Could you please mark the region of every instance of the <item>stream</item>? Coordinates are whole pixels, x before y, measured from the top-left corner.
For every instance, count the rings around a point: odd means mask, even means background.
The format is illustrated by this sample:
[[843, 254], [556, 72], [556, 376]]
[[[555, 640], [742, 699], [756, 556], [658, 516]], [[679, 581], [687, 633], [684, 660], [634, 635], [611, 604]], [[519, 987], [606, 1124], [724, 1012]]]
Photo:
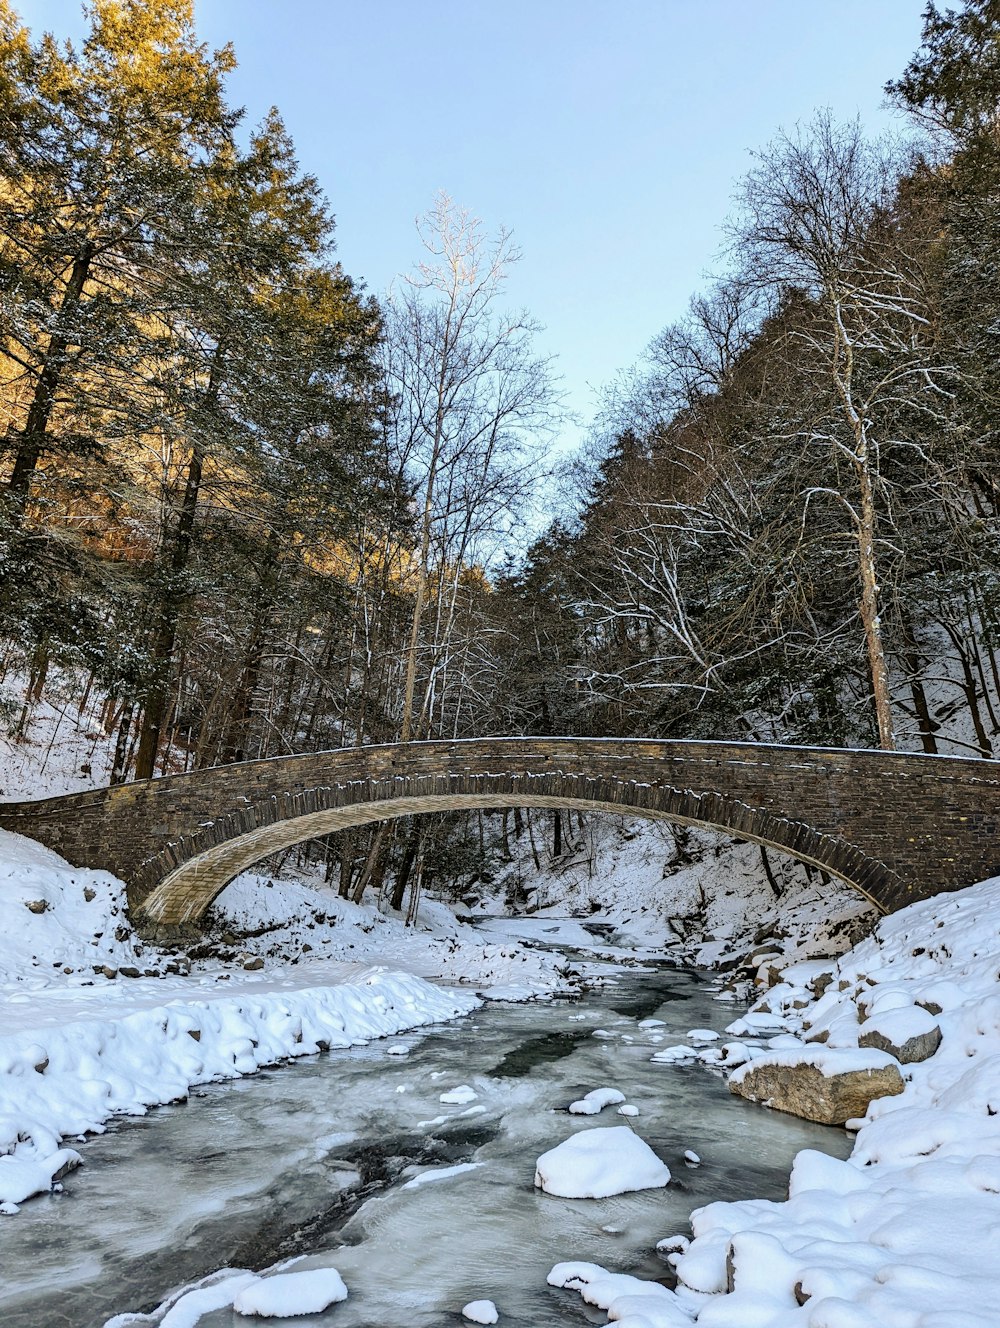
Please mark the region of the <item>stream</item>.
[[[5, 1328], [100, 1328], [115, 1313], [152, 1311], [174, 1289], [224, 1267], [262, 1269], [295, 1256], [310, 1256], [299, 1267], [335, 1265], [351, 1297], [320, 1315], [281, 1320], [291, 1325], [348, 1328], [458, 1328], [466, 1301], [494, 1299], [504, 1325], [544, 1328], [605, 1321], [574, 1294], [548, 1288], [545, 1275], [561, 1259], [585, 1259], [640, 1276], [665, 1278], [670, 1270], [655, 1252], [656, 1240], [688, 1229], [689, 1211], [712, 1200], [784, 1196], [792, 1157], [804, 1146], [847, 1157], [853, 1140], [845, 1132], [760, 1109], [730, 1095], [720, 1075], [698, 1065], [650, 1063], [652, 1052], [681, 1040], [690, 1028], [723, 1028], [739, 1011], [717, 1000], [706, 976], [662, 967], [644, 970], [609, 968], [608, 982], [577, 1001], [489, 1005], [461, 1020], [297, 1062], [232, 1082], [193, 1089], [188, 1102], [119, 1121], [81, 1147], [86, 1165], [66, 1179], [64, 1192], [34, 1200], [0, 1226], [0, 1320]], [[640, 1113], [630, 1122], [674, 1173], [669, 1187], [598, 1200], [557, 1199], [532, 1188], [535, 1158], [579, 1129], [625, 1123], [611, 1106], [598, 1117], [568, 1116], [567, 1104], [600, 1085], [619, 1088]], [[228, 1328], [252, 1322], [224, 1309], [204, 1315], [197, 1328]], [[456, 1104], [440, 1099], [462, 1085], [476, 1095]], [[685, 1149], [701, 1155], [701, 1166], [685, 1163]], [[443, 1175], [432, 1174], [469, 1162], [475, 1167]]]

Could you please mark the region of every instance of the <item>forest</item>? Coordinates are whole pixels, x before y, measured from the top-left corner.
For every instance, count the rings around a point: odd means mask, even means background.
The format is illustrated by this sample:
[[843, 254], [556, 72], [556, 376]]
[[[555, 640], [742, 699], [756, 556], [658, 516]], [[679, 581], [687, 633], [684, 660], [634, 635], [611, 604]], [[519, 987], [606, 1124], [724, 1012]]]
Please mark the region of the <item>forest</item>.
[[[333, 208], [297, 156], [277, 110], [249, 130], [226, 94], [235, 54], [199, 43], [190, 0], [95, 0], [88, 39], [78, 47], [30, 34], [6, 0], [0, 0], [0, 719], [15, 742], [52, 692], [113, 738], [112, 783], [261, 757], [372, 743], [516, 733], [718, 738], [993, 756], [1000, 727], [1000, 513], [996, 459], [1000, 405], [1000, 2], [969, 0], [959, 12], [926, 7], [922, 45], [886, 95], [907, 116], [905, 133], [878, 140], [822, 111], [761, 149], [737, 190], [719, 275], [606, 391], [583, 456], [553, 463], [562, 417], [557, 365], [540, 353], [534, 319], [504, 302], [517, 245], [442, 193], [421, 223], [422, 263], [386, 297], [375, 298], [335, 260]], [[574, 830], [557, 811], [533, 827], [519, 815], [418, 818], [313, 844], [344, 896], [388, 887], [398, 908], [409, 884], [461, 881], [488, 872], [512, 833], [542, 836], [555, 853]]]

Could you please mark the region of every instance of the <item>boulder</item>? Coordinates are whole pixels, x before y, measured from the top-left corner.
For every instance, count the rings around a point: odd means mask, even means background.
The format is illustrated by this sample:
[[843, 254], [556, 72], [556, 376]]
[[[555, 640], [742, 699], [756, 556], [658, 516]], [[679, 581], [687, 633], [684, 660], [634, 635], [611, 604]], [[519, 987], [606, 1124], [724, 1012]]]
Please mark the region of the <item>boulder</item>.
[[860, 1026], [858, 1042], [861, 1047], [878, 1049], [889, 1054], [902, 1064], [921, 1062], [933, 1055], [942, 1041], [939, 1023], [928, 1010], [915, 1006], [895, 1009], [871, 1016]]
[[865, 1116], [871, 1101], [881, 1097], [900, 1094], [904, 1087], [899, 1065], [892, 1056], [877, 1050], [831, 1050], [818, 1048], [799, 1052], [786, 1052], [760, 1057], [738, 1068], [729, 1079], [730, 1091], [749, 1100], [819, 1123], [842, 1125], [848, 1120]]

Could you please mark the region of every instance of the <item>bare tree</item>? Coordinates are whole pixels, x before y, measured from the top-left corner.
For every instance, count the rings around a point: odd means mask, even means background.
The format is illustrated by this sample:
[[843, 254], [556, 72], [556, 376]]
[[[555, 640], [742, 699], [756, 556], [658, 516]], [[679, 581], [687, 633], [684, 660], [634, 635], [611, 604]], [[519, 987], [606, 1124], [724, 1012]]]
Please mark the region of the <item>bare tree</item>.
[[408, 478], [415, 494], [416, 536], [412, 572], [415, 590], [407, 651], [400, 739], [427, 735], [431, 728], [436, 685], [440, 681], [455, 625], [462, 578], [471, 565], [487, 565], [529, 499], [539, 475], [541, 447], [555, 423], [558, 401], [549, 360], [535, 354], [533, 343], [538, 327], [524, 312], [502, 313], [497, 306], [509, 269], [520, 257], [506, 230], [490, 239], [480, 222], [442, 193], [418, 227], [428, 256], [387, 303], [386, 378], [392, 405], [390, 440], [397, 466]]
[[864, 631], [880, 746], [895, 747], [889, 678], [881, 618], [883, 568], [880, 562], [892, 533], [892, 502], [886, 451], [906, 449], [912, 463], [925, 461], [918, 440], [897, 435], [894, 426], [903, 397], [910, 408], [934, 410], [943, 396], [940, 368], [935, 362], [927, 280], [920, 251], [897, 225], [899, 164], [884, 146], [867, 143], [857, 124], [838, 126], [823, 112], [805, 132], [782, 136], [768, 147], [744, 183], [736, 238], [743, 272], [763, 288], [803, 294], [815, 315], [795, 326], [793, 354], [800, 365], [809, 364], [817, 390], [787, 422], [787, 443], [827, 454], [826, 478], [808, 488], [804, 521], [811, 504], [830, 501], [846, 515], [856, 542], [860, 592], [859, 613]]

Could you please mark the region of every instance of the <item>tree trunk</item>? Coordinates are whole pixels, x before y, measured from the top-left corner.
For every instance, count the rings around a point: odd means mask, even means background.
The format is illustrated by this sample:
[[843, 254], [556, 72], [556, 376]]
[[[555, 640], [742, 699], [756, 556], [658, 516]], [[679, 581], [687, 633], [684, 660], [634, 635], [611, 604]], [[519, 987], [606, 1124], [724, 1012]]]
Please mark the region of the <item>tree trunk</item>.
[[[38, 462], [46, 448], [48, 430], [69, 347], [71, 343], [67, 330], [63, 329], [55, 333], [50, 340], [21, 435], [8, 484], [9, 503], [8, 518], [16, 528], [22, 522]], [[86, 243], [74, 261], [60, 310], [59, 321], [65, 324], [66, 316], [77, 309], [81, 301], [93, 258], [93, 245]]]
[[421, 817], [412, 817], [408, 837], [402, 860], [396, 877], [390, 903], [391, 908], [397, 911], [401, 910], [406, 890], [420, 846], [422, 835]]
[[760, 844], [760, 851], [762, 864], [766, 877], [774, 895], [775, 899], [780, 898], [782, 892], [778, 885], [771, 866], [766, 848], [763, 844]]
[[904, 617], [902, 632], [904, 647], [901, 657], [907, 673], [923, 751], [927, 754], [937, 754], [937, 747], [935, 735], [938, 726], [931, 715], [921, 674], [921, 663], [912, 626]]
[[191, 453], [183, 498], [170, 558], [170, 580], [160, 612], [151, 650], [152, 678], [145, 695], [135, 774], [136, 780], [153, 778], [165, 711], [183, 593], [177, 583], [188, 565], [193, 536], [193, 531], [203, 470], [204, 457], [200, 447], [196, 446]]
[[389, 823], [385, 821], [381, 821], [374, 832], [367, 856], [358, 879], [352, 898], [354, 903], [360, 903], [368, 886], [376, 875]]
[[131, 732], [134, 704], [130, 702], [125, 704], [122, 710], [109, 781], [112, 786], [124, 782], [127, 769], [127, 757], [129, 737]]
[[865, 633], [880, 747], [885, 750], [895, 750], [889, 676], [882, 639], [878, 600], [879, 596], [874, 549], [875, 545], [875, 507], [866, 453], [864, 458], [857, 466], [860, 495], [860, 508], [857, 535], [859, 551], [859, 566], [862, 589], [860, 612]]
[[348, 830], [342, 834], [340, 844], [340, 866], [338, 892], [339, 898], [349, 898], [353, 874], [354, 851], [356, 840], [356, 830]]

